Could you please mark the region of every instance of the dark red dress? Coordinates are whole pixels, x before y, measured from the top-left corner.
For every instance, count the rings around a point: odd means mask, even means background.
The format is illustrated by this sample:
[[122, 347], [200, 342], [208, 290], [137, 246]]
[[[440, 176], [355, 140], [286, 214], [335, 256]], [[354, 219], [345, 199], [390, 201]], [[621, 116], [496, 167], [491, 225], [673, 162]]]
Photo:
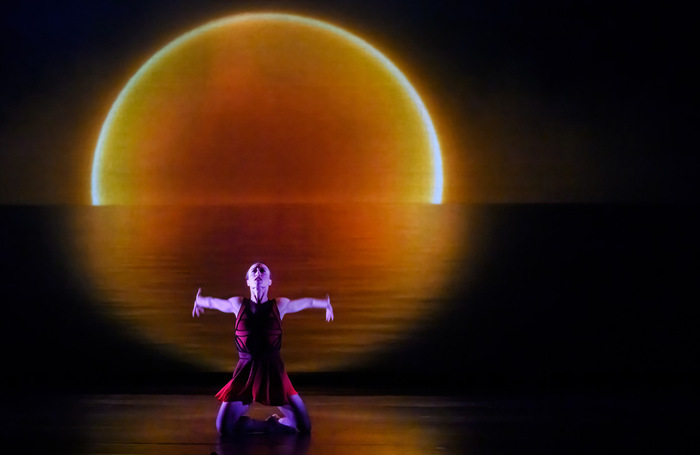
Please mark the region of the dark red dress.
[[224, 402], [240, 401], [246, 404], [256, 401], [265, 405], [280, 406], [288, 404], [288, 396], [297, 394], [289, 379], [280, 356], [282, 333], [281, 319], [275, 299], [258, 304], [253, 303], [250, 299], [244, 299], [235, 322], [235, 341], [239, 356], [239, 360], [235, 368], [232, 379], [216, 395], [218, 400]]

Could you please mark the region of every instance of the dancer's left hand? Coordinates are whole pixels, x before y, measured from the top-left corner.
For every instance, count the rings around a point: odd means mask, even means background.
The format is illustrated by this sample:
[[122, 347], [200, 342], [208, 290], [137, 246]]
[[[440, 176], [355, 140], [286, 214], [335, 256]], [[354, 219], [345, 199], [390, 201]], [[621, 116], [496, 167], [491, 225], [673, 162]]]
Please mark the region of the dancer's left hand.
[[330, 297], [327, 293], [326, 297], [327, 301], [326, 314], [326, 321], [329, 322], [333, 320], [334, 316], [333, 309], [330, 302]]

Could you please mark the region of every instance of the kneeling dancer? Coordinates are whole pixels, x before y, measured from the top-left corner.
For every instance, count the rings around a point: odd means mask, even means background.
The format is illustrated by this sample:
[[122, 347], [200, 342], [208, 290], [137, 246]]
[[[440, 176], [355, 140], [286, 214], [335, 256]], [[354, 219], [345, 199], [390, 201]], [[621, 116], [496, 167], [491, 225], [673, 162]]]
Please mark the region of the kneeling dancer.
[[[326, 310], [326, 321], [332, 321], [334, 316], [329, 296], [324, 299], [304, 298], [292, 300], [286, 298], [268, 299], [268, 289], [272, 283], [270, 269], [263, 263], [254, 263], [245, 275], [250, 291], [250, 298], [234, 297], [223, 299], [201, 296], [201, 287], [197, 292], [192, 315], [199, 316], [206, 308], [236, 314], [235, 331], [235, 340], [239, 358], [231, 380], [215, 396], [222, 402], [216, 421], [217, 430], [222, 434], [231, 434], [237, 432], [256, 432], [297, 431], [307, 434], [311, 429], [310, 418], [301, 398], [294, 388], [285, 370], [280, 354], [282, 335], [282, 320], [285, 314], [298, 312], [310, 308], [322, 308]], [[251, 419], [245, 415], [253, 401], [270, 406], [277, 406], [285, 417], [273, 415], [264, 422]]]

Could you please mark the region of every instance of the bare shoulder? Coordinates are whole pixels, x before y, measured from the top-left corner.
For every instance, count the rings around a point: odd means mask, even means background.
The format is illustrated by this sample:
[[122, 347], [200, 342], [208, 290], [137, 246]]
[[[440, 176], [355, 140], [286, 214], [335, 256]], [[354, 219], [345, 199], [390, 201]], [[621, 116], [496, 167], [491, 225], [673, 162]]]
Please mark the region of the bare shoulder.
[[232, 312], [236, 314], [236, 317], [243, 303], [243, 297], [237, 296], [228, 299], [229, 304], [230, 302]]
[[277, 307], [282, 317], [284, 316], [284, 315], [287, 311], [287, 307], [290, 301], [290, 299], [285, 297], [279, 297], [275, 299]]
[[239, 296], [233, 296], [235, 297], [230, 297], [228, 300], [231, 304], [240, 306], [241, 305], [243, 301], [243, 297]]

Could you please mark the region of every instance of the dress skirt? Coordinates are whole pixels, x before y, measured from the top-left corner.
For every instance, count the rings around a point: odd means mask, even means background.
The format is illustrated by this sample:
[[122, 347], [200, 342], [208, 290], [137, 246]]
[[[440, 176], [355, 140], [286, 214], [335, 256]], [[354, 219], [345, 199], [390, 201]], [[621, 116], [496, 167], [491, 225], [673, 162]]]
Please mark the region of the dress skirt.
[[289, 404], [288, 396], [298, 394], [294, 388], [286, 372], [281, 358], [278, 352], [270, 355], [253, 357], [246, 353], [239, 352], [239, 360], [235, 368], [232, 379], [215, 395], [220, 402], [229, 402], [240, 401], [247, 405], [254, 401], [269, 406], [281, 406]]

